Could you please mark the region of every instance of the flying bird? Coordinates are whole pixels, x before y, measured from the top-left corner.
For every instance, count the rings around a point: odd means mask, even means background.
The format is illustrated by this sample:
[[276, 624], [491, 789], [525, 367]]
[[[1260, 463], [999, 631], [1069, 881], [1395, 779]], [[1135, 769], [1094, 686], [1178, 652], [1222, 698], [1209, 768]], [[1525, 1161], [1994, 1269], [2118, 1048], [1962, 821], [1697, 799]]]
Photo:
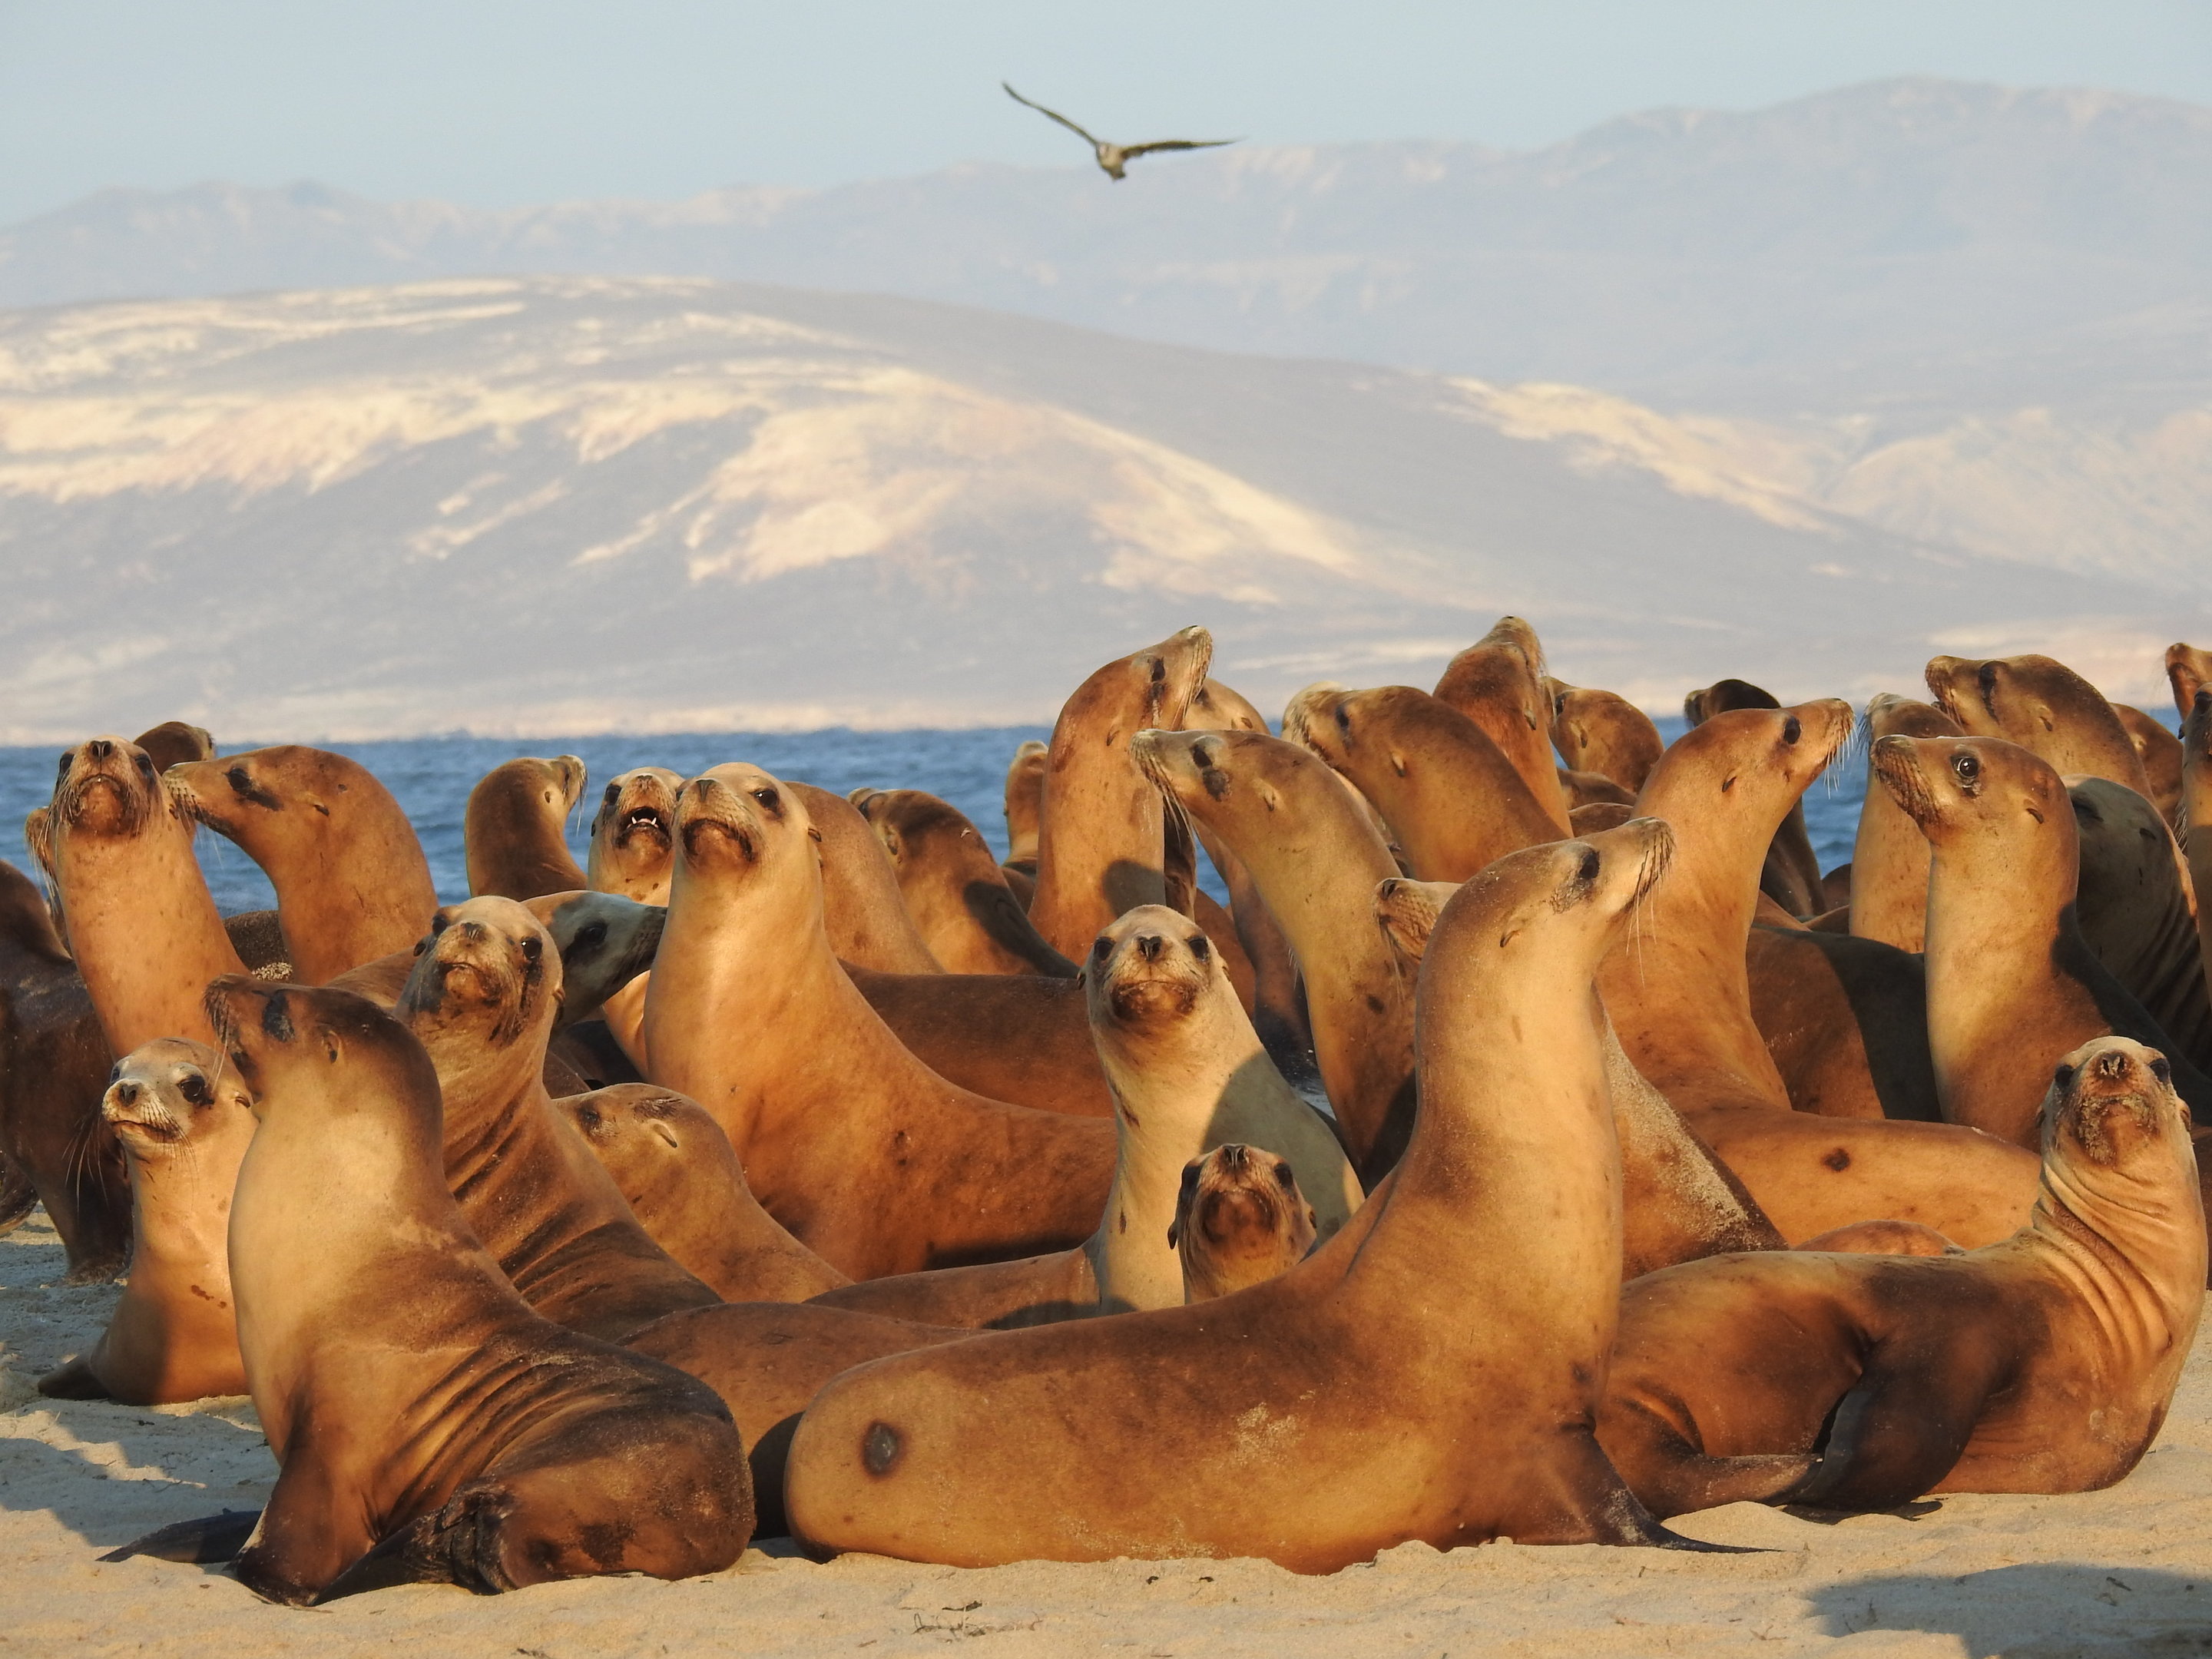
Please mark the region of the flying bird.
[[1125, 179], [1125, 162], [1137, 157], [1158, 151], [1187, 150], [1232, 144], [1239, 140], [1197, 141], [1172, 139], [1129, 145], [1118, 144], [1098, 139], [1061, 114], [1022, 96], [1004, 81], [1000, 85], [1013, 100], [1042, 113], [1080, 137], [1092, 147], [1097, 165], [1115, 181]]

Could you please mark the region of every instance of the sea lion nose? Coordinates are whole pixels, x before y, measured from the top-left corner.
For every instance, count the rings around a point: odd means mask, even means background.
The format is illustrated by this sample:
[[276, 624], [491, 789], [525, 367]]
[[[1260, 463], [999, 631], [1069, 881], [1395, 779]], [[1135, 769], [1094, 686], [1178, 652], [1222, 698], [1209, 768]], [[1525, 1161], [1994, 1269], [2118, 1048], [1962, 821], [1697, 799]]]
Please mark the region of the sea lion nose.
[[111, 1092], [115, 1102], [118, 1106], [128, 1107], [135, 1104], [140, 1092], [140, 1085], [132, 1082], [125, 1081], [115, 1084]]
[[1248, 1160], [1248, 1150], [1243, 1144], [1230, 1143], [1220, 1148], [1222, 1163], [1224, 1168], [1232, 1170], [1242, 1170]]
[[2125, 1053], [2117, 1050], [2110, 1050], [2098, 1056], [2095, 1064], [2099, 1075], [2110, 1079], [2124, 1077], [2130, 1068], [2130, 1059]]
[[1164, 939], [1159, 934], [1139, 935], [1134, 942], [1139, 955], [1147, 961], [1157, 959], [1164, 945]]
[[91, 759], [104, 760], [110, 757], [114, 752], [114, 744], [106, 738], [94, 738], [86, 744], [86, 753]]
[[482, 923], [472, 921], [462, 922], [456, 931], [464, 941], [472, 944], [481, 943], [489, 937], [489, 930]]

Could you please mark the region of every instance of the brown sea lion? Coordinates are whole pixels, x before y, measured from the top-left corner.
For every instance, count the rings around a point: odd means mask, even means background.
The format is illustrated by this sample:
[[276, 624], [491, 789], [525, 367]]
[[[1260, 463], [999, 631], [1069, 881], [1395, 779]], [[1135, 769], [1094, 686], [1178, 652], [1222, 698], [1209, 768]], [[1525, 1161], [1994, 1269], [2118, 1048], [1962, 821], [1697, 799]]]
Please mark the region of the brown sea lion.
[[1170, 1238], [1177, 1184], [1188, 1161], [1228, 1140], [1246, 1139], [1279, 1147], [1293, 1170], [1302, 1170], [1324, 1236], [1333, 1235], [1360, 1205], [1363, 1193], [1333, 1132], [1288, 1086], [1267, 1059], [1206, 934], [1167, 907], [1146, 906], [1125, 914], [1098, 937], [1083, 969], [1090, 1026], [1116, 1103], [1117, 1158], [1114, 1182], [1096, 1231], [1078, 1248], [1022, 1260], [872, 1279], [817, 1298], [820, 1304], [941, 1326], [1019, 1326], [1179, 1303], [1183, 1279]]
[[195, 819], [239, 845], [270, 878], [295, 980], [315, 984], [414, 945], [438, 904], [428, 867], [411, 825], [389, 791], [359, 763], [327, 750], [285, 744], [179, 766], [166, 775]]
[[2113, 712], [2118, 717], [2142, 763], [2150, 788], [2150, 799], [2169, 826], [2178, 820], [2183, 751], [2179, 738], [2155, 717], [2132, 706], [2114, 702]]
[[1231, 1141], [1188, 1162], [1184, 1169], [1168, 1243], [1178, 1251], [1187, 1304], [1207, 1301], [1278, 1276], [1304, 1259], [1316, 1241], [1316, 1213], [1304, 1198], [1291, 1163], [1266, 1151]]
[[1569, 803], [1571, 824], [1573, 810], [1593, 805], [1616, 805], [1632, 807], [1635, 793], [1601, 774], [1563, 769], [1557, 770], [1561, 792]]
[[[1794, 802], [1771, 842], [1761, 877], [1760, 886], [1788, 915], [1803, 919], [1826, 910], [1823, 876], [1810, 839], [1801, 802]], [[1773, 709], [1782, 707], [1772, 694], [1744, 680], [1727, 678], [1685, 696], [1684, 714], [1692, 729], [1719, 713], [1740, 708]]]
[[1503, 854], [1561, 836], [1565, 830], [1529, 791], [1512, 763], [1476, 722], [1439, 699], [1410, 687], [1385, 687], [1360, 692], [1316, 685], [1297, 694], [1285, 713], [1284, 737], [1304, 744], [1351, 781], [1384, 817], [1413, 876], [1428, 881], [1463, 881]]
[[1045, 763], [1036, 890], [1027, 908], [1039, 934], [1071, 962], [1086, 953], [1097, 933], [1127, 909], [1168, 900], [1163, 858], [1165, 829], [1160, 797], [1129, 757], [1128, 741], [1143, 729], [1178, 727], [1206, 674], [1212, 647], [1207, 630], [1194, 627], [1097, 670], [1071, 695], [1057, 719]]
[[[606, 785], [594, 817], [587, 856], [586, 884], [593, 890], [617, 894], [643, 903], [665, 907], [672, 863], [672, 833], [674, 793], [682, 784], [681, 775], [666, 769], [642, 766], [617, 775]], [[602, 1010], [610, 1032], [632, 1063], [643, 1072], [648, 1065], [641, 1033], [643, 1006], [650, 976], [641, 975], [608, 999]]]
[[1008, 832], [1009, 853], [1002, 866], [1011, 886], [1025, 908], [1034, 891], [1041, 838], [1042, 805], [1048, 745], [1034, 738], [1020, 743], [1009, 766], [1004, 787], [1003, 812]]
[[2170, 1054], [2202, 1073], [2212, 1073], [2212, 1007], [2193, 916], [2175, 864], [2166, 820], [2152, 804], [2124, 786], [2099, 777], [2066, 781], [2080, 840], [2077, 920], [2090, 951], [2148, 1014], [2171, 1043]]
[[470, 894], [526, 900], [549, 893], [574, 891], [589, 884], [566, 845], [566, 819], [578, 805], [589, 777], [584, 761], [566, 754], [551, 758], [519, 757], [495, 767], [474, 786], [466, 802], [464, 822], [465, 854]]
[[[830, 1382], [807, 1408], [791, 1447], [785, 1498], [794, 1534], [811, 1547], [972, 1566], [1030, 1559], [1263, 1556], [1294, 1571], [1326, 1573], [1413, 1538], [1443, 1549], [1505, 1535], [1522, 1542], [1668, 1543], [1607, 1466], [1588, 1428], [1601, 1392], [1618, 1297], [1620, 1205], [1612, 1114], [1589, 1004], [1595, 966], [1666, 864], [1666, 826], [1641, 821], [1587, 842], [1562, 842], [1509, 855], [1466, 884], [1445, 909], [1420, 972], [1421, 1112], [1403, 1160], [1362, 1217], [1284, 1275], [1207, 1303], [977, 1338], [873, 1363]], [[1456, 1316], [1436, 1319], [1432, 1297], [1450, 1285]]]
[[738, 1160], [722, 1131], [696, 1103], [672, 1091], [647, 1084], [622, 1084], [560, 1100], [555, 1103], [574, 1122], [654, 1243], [727, 1302], [798, 1302], [850, 1282], [775, 1222], [752, 1197]]
[[1073, 979], [1077, 967], [1039, 936], [975, 825], [950, 804], [921, 790], [855, 791], [853, 804], [880, 839], [895, 868], [898, 890], [930, 953], [949, 972], [957, 974], [1037, 974]]
[[133, 743], [146, 752], [158, 771], [166, 771], [171, 765], [213, 757], [215, 751], [213, 738], [205, 729], [183, 721], [165, 721], [138, 735]]
[[471, 1228], [525, 1301], [543, 1317], [593, 1336], [616, 1340], [666, 1313], [721, 1300], [653, 1242], [567, 1113], [557, 1110], [544, 1084], [544, 1050], [564, 987], [562, 958], [549, 931], [520, 902], [486, 896], [440, 910], [394, 1010], [435, 1065], [444, 1102], [445, 1164], [448, 1182]]
[[2185, 726], [2185, 764], [2182, 816], [2185, 855], [2199, 900], [2197, 911], [2200, 957], [2203, 963], [2209, 983], [2212, 983], [2212, 696], [2206, 695], [2209, 688], [2199, 686]]
[[2107, 1036], [2068, 1054], [2043, 1104], [2041, 1187], [2030, 1220], [2018, 1235], [1969, 1253], [1925, 1259], [1791, 1252], [1717, 1258], [1668, 1269], [1628, 1285], [1597, 1432], [1633, 1492], [1660, 1516], [1747, 1499], [1850, 1510], [1887, 1510], [1929, 1492], [2068, 1492], [2108, 1487], [2134, 1468], [2161, 1425], [2197, 1326], [2206, 1279], [2205, 1224], [2186, 1118], [2154, 1050]]
[[790, 782], [783, 787], [799, 799], [809, 817], [823, 872], [823, 921], [832, 948], [841, 962], [872, 972], [939, 975], [945, 969], [928, 947], [901, 894], [896, 869], [868, 823], [844, 797], [805, 783]]
[[2057, 774], [2107, 777], [2149, 798], [2152, 791], [2141, 757], [2113, 706], [2080, 674], [2049, 656], [2030, 654], [1996, 659], [1973, 659], [1942, 655], [1929, 659], [1924, 675], [1936, 702], [1971, 737], [2004, 738], [2044, 758]]
[[655, 1081], [698, 1100], [729, 1134], [756, 1194], [781, 1224], [841, 1271], [861, 1278], [1073, 1246], [1094, 1227], [1112, 1177], [1115, 1135], [1107, 1122], [1031, 1110], [970, 1094], [927, 1070], [878, 1018], [839, 966], [822, 924], [823, 878], [807, 811], [798, 795], [758, 768], [726, 763], [685, 783], [676, 805], [677, 865], [644, 1022]]
[[2198, 690], [2212, 681], [2212, 652], [2178, 642], [2169, 647], [2165, 657], [2165, 666], [2179, 714], [2185, 722], [2191, 716]]
[[1563, 836], [1569, 830], [1568, 804], [1559, 783], [1550, 739], [1551, 702], [1546, 690], [1542, 650], [1534, 629], [1524, 619], [1503, 617], [1483, 639], [1451, 659], [1435, 689], [1435, 696], [1479, 725], [1519, 773], [1532, 796]]
[[1550, 735], [1555, 750], [1568, 769], [1599, 774], [1632, 794], [1638, 791], [1666, 745], [1655, 724], [1642, 709], [1612, 691], [1577, 687], [1549, 677], [1543, 683], [1551, 704]]
[[2033, 1200], [2035, 1158], [2017, 1146], [1951, 1124], [1818, 1117], [1793, 1110], [1786, 1085], [1752, 1015], [1746, 954], [1761, 855], [1791, 804], [1848, 738], [1853, 720], [1849, 705], [1832, 700], [1782, 710], [1738, 709], [1712, 716], [1672, 744], [1647, 781], [1638, 808], [1675, 826], [1679, 852], [1665, 898], [1600, 970], [1605, 1001], [1629, 1058], [1740, 1180], [1786, 1239], [1804, 1239], [1854, 1222], [1887, 1218], [1921, 1222], [1970, 1246], [1992, 1242], [2017, 1230]]
[[[1929, 1036], [1945, 1116], [2024, 1147], [2038, 1141], [2039, 1090], [2062, 1054], [2108, 1032], [2164, 1042], [2154, 1022], [2089, 951], [2075, 917], [2080, 836], [2067, 788], [2046, 761], [2027, 749], [1997, 738], [1890, 738], [1875, 744], [1876, 775], [1929, 840], [1933, 852], [1926, 942]], [[2212, 1083], [2178, 1059], [2172, 1066], [2182, 1097], [2212, 1121]]]
[[100, 1108], [130, 1161], [133, 1220], [128, 1283], [94, 1347], [39, 1381], [41, 1394], [70, 1399], [111, 1398], [127, 1404], [167, 1403], [244, 1393], [246, 1386], [234, 1311], [227, 1237], [237, 1171], [255, 1130], [248, 1092], [216, 1052], [197, 1042], [160, 1038], [119, 1060]]
[[1869, 741], [1867, 785], [1856, 827], [1851, 869], [1850, 931], [1856, 937], [1873, 939], [1916, 955], [1923, 950], [1929, 854], [1925, 836], [1874, 775], [1871, 743], [1886, 736], [1926, 738], [1965, 735], [1956, 721], [1930, 703], [1883, 693], [1869, 700], [1863, 725]]
[[[126, 1166], [119, 1143], [99, 1110], [112, 1057], [88, 991], [34, 883], [13, 866], [0, 860], [0, 1154], [16, 1170], [32, 1198], [43, 1204], [64, 1247], [69, 1284], [105, 1280], [122, 1270], [130, 1248], [132, 1206]], [[19, 1188], [9, 1208], [29, 1208]]]
[[744, 1445], [712, 1391], [662, 1364], [564, 1329], [529, 1310], [481, 1244], [446, 1186], [438, 1076], [421, 1047], [392, 1018], [349, 994], [226, 978], [209, 993], [231, 1060], [252, 1091], [258, 1128], [240, 1171], [232, 1224], [240, 1339], [255, 1406], [281, 1474], [236, 1573], [258, 1595], [295, 1604], [403, 1583], [450, 1582], [484, 1592], [601, 1572], [641, 1572], [671, 1579], [721, 1570], [742, 1553], [754, 1519]]

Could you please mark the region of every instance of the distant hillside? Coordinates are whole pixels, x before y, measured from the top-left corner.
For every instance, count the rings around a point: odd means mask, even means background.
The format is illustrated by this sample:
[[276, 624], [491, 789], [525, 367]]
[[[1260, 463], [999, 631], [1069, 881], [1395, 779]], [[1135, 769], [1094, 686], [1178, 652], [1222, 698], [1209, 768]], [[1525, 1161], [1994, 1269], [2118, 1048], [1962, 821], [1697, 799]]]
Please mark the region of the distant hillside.
[[[1559, 380], [1690, 407], [1858, 412], [1864, 394], [1966, 393], [1989, 374], [1988, 356], [2082, 328], [2157, 328], [2160, 307], [2201, 305], [2212, 276], [2212, 110], [2124, 94], [1898, 79], [1747, 112], [1654, 111], [1529, 154], [1441, 143], [1236, 149], [1146, 164], [1117, 186], [1087, 167], [1042, 170], [981, 166], [828, 190], [731, 189], [679, 203], [588, 202], [492, 213], [436, 203], [376, 204], [313, 184], [268, 191], [213, 185], [167, 195], [114, 190], [0, 234], [0, 306], [392, 282], [490, 272], [689, 275], [931, 298], [1209, 349], [1358, 360], [1499, 380]], [[2081, 387], [2065, 379], [2038, 384], [2028, 398], [2066, 402]]]
[[[10, 578], [0, 624], [0, 741], [46, 741], [183, 715], [233, 738], [975, 723], [1044, 718], [1089, 667], [1193, 621], [1217, 630], [1221, 675], [1271, 708], [1310, 678], [1423, 682], [1504, 611], [1534, 618], [1562, 675], [1668, 705], [1689, 685], [1741, 673], [1792, 696], [1911, 687], [1932, 650], [2048, 647], [2131, 696], [2148, 697], [2167, 639], [2212, 636], [2202, 576], [2135, 556], [2087, 565], [1878, 523], [1857, 499], [1899, 475], [1943, 482], [1946, 463], [1869, 471], [1869, 440], [1835, 423], [1665, 416], [1602, 393], [1139, 343], [1035, 320], [915, 301], [678, 280], [535, 277], [0, 313], [0, 554]], [[2150, 523], [2142, 484], [2125, 510]]]

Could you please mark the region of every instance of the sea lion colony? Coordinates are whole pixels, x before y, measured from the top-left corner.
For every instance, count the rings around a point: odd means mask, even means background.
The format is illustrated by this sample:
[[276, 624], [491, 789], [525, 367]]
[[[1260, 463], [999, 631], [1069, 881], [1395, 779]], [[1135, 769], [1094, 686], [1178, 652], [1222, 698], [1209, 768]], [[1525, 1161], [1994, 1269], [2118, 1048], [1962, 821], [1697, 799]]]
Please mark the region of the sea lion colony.
[[[108, 1330], [40, 1384], [49, 1394], [147, 1403], [249, 1391], [281, 1469], [265, 1510], [180, 1522], [121, 1552], [215, 1561], [285, 1603], [433, 1580], [489, 1591], [593, 1573], [706, 1574], [730, 1565], [756, 1533], [942, 1564], [1243, 1553], [1326, 1572], [1411, 1539], [1695, 1547], [1662, 1522], [1729, 1500], [1873, 1510], [1941, 1491], [2087, 1491], [2124, 1477], [2157, 1433], [2202, 1309], [2212, 1075], [2212, 692], [2204, 652], [2168, 653], [2181, 736], [2044, 657], [1929, 664], [1929, 697], [1796, 705], [1735, 679], [1691, 692], [1674, 744], [1622, 697], [1548, 678], [1533, 629], [1506, 617], [1427, 690], [1315, 684], [1291, 701], [1279, 736], [1210, 669], [1211, 637], [1195, 627], [1099, 668], [1007, 773], [1008, 863], [950, 805], [910, 787], [834, 794], [734, 762], [692, 778], [642, 767], [605, 785], [581, 869], [562, 834], [586, 785], [573, 757], [510, 761], [478, 785], [465, 816], [471, 899], [441, 908], [411, 826], [357, 763], [296, 745], [224, 757], [187, 725], [76, 744], [26, 834], [46, 889], [0, 865], [7, 1045], [0, 1053], [0, 1221], [45, 1202], [79, 1281], [129, 1275]], [[1820, 870], [1798, 800], [1859, 734], [1872, 780], [1851, 864]], [[192, 856], [198, 828], [234, 840], [271, 878], [273, 914], [221, 918]], [[1202, 843], [1233, 898], [1223, 911], [1194, 878]]]

